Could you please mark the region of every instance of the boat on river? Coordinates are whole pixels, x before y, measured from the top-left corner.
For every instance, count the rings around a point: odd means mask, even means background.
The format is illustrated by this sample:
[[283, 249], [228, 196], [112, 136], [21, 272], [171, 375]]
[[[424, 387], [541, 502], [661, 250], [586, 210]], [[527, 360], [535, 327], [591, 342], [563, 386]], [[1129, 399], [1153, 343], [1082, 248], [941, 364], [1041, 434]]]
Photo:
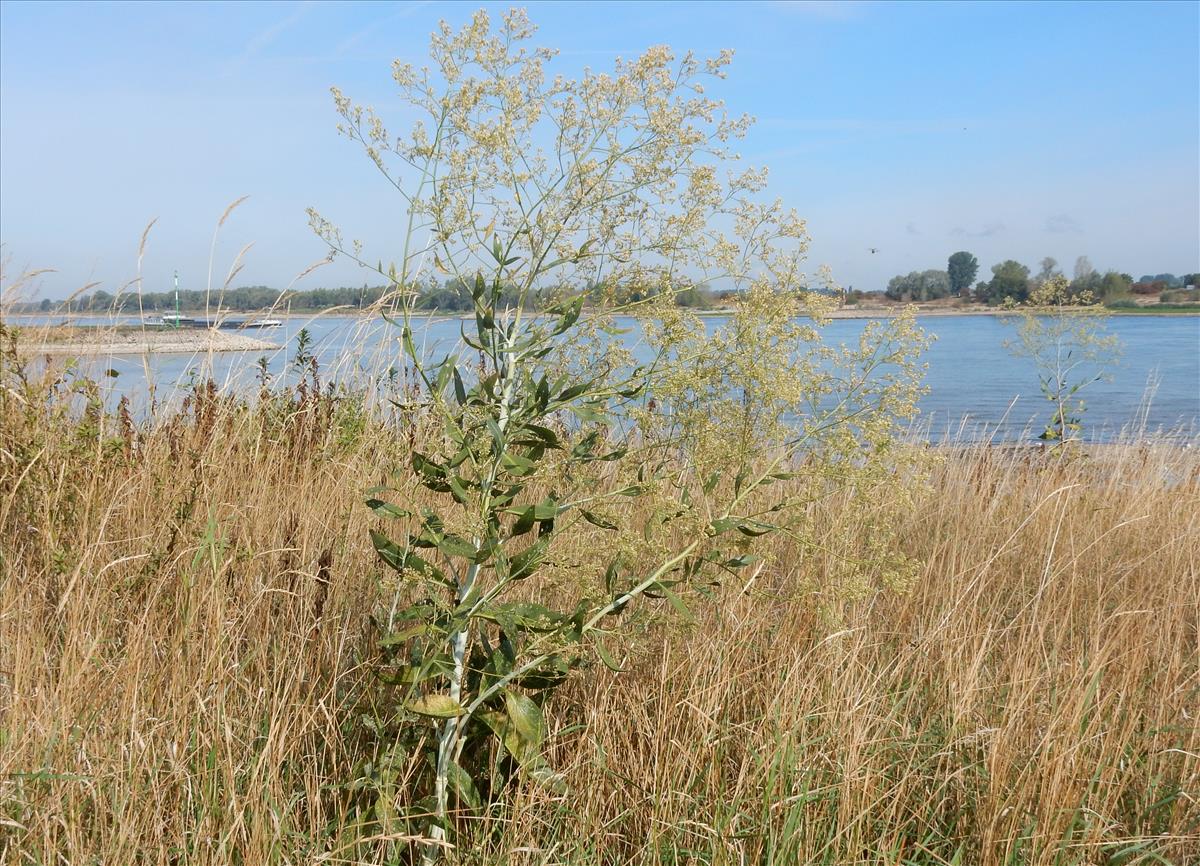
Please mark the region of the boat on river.
[[160, 316], [148, 317], [143, 320], [143, 324], [148, 325], [176, 327], [187, 326], [189, 327], [195, 324], [195, 319], [191, 317], [172, 313], [168, 313]]

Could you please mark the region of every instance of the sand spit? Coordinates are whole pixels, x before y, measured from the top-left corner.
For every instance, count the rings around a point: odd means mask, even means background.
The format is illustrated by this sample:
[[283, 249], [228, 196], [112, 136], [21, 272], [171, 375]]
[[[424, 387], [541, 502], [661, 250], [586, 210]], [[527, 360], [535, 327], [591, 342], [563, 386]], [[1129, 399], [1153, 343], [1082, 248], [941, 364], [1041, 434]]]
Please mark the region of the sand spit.
[[19, 350], [30, 355], [89, 355], [171, 353], [191, 354], [213, 352], [270, 351], [278, 349], [278, 345], [243, 334], [204, 329], [188, 329], [144, 330], [140, 328], [95, 329], [79, 327], [30, 329], [18, 343]]

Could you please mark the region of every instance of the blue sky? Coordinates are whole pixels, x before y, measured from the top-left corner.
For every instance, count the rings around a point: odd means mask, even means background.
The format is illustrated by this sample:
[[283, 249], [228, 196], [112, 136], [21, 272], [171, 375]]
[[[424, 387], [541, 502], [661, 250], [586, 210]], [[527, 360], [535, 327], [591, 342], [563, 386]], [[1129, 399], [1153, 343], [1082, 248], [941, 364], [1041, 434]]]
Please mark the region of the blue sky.
[[[984, 268], [1011, 256], [1031, 266], [1048, 254], [1068, 266], [1085, 253], [1098, 268], [1144, 273], [1195, 271], [1200, 265], [1200, 4], [1194, 3], [746, 3], [528, 4], [542, 44], [562, 49], [556, 68], [568, 75], [660, 43], [704, 53], [735, 49], [730, 78], [717, 89], [732, 111], [759, 118], [741, 152], [751, 164], [771, 166], [771, 189], [809, 220], [812, 265], [828, 263], [841, 283], [879, 290], [894, 273], [940, 266], [958, 248], [975, 252]], [[393, 257], [404, 209], [353, 144], [336, 134], [329, 85], [397, 119], [389, 63], [398, 57], [420, 62], [438, 19], [462, 24], [478, 3], [22, 3], [0, 4], [0, 233], [9, 272], [28, 266], [58, 268], [41, 282], [42, 296], [60, 297], [90, 281], [111, 291], [135, 275], [138, 241], [148, 220], [157, 216], [144, 264], [146, 290], [165, 288], [175, 267], [186, 287], [204, 287], [214, 224], [231, 200], [250, 195], [222, 230], [215, 260], [216, 284], [242, 245], [255, 243], [235, 284], [284, 285], [325, 251], [308, 229], [304, 208], [313, 206], [367, 244], [370, 258]], [[312, 273], [295, 287], [362, 284], [370, 275], [343, 262]]]

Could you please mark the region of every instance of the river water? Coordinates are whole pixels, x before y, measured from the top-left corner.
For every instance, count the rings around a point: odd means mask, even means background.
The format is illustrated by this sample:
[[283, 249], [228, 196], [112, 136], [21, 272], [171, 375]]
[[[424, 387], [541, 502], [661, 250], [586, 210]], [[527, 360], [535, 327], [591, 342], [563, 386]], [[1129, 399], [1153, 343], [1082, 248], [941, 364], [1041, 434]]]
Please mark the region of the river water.
[[[938, 441], [945, 437], [1020, 439], [1039, 433], [1049, 412], [1031, 361], [1014, 356], [1004, 343], [1015, 335], [1013, 327], [997, 316], [920, 316], [918, 324], [937, 339], [926, 354], [928, 394], [921, 399], [920, 434]], [[331, 316], [292, 317], [281, 328], [251, 333], [282, 347], [274, 352], [220, 353], [209, 356], [162, 354], [143, 356], [118, 355], [89, 358], [83, 368], [95, 376], [112, 369], [119, 375], [103, 377], [111, 401], [128, 394], [136, 412], [145, 410], [148, 380], [154, 382], [160, 402], [179, 392], [193, 376], [210, 375], [221, 387], [235, 389], [256, 387], [257, 360], [265, 354], [273, 376], [286, 375], [301, 327], [310, 331], [316, 356], [325, 372], [344, 379], [361, 375], [365, 380], [403, 362], [397, 328], [383, 321]], [[1123, 432], [1168, 433], [1190, 438], [1200, 434], [1200, 316], [1113, 316], [1106, 327], [1122, 341], [1122, 355], [1108, 369], [1108, 379], [1090, 384], [1082, 394], [1086, 401], [1085, 428], [1089, 439], [1107, 440]], [[462, 322], [456, 319], [420, 319], [414, 322], [415, 340], [434, 358], [456, 347]], [[855, 343], [867, 319], [832, 320], [823, 331], [825, 341]], [[76, 324], [121, 324], [123, 320], [76, 318]], [[637, 321], [629, 320], [629, 340], [638, 354]], [[13, 324], [41, 324], [47, 320], [14, 316]], [[721, 316], [706, 319], [710, 328], [720, 324]]]

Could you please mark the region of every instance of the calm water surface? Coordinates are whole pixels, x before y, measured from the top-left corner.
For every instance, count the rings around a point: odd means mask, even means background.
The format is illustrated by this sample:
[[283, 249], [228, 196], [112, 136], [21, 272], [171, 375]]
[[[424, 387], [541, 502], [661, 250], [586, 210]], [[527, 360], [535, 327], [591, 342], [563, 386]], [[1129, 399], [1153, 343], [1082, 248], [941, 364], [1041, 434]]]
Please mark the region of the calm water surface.
[[[1031, 361], [1013, 356], [1004, 343], [1015, 331], [1001, 319], [988, 316], [920, 317], [920, 325], [937, 338], [926, 356], [928, 393], [920, 402], [922, 430], [934, 440], [950, 435], [1020, 438], [1038, 433], [1048, 414]], [[1200, 316], [1154, 317], [1113, 316], [1106, 327], [1120, 338], [1123, 350], [1118, 363], [1110, 368], [1110, 379], [1090, 385], [1083, 395], [1087, 403], [1086, 426], [1092, 438], [1108, 439], [1125, 429], [1174, 432], [1193, 437], [1200, 431]], [[385, 322], [334, 317], [292, 318], [281, 328], [253, 334], [285, 348], [267, 354], [269, 369], [276, 376], [286, 373], [300, 328], [308, 328], [314, 342], [313, 349], [326, 372], [339, 378], [370, 377], [402, 363], [397, 329]], [[85, 364], [95, 374], [111, 368], [120, 375], [107, 381], [111, 400], [127, 394], [137, 408], [147, 404], [147, 371], [162, 400], [208, 368], [212, 377], [226, 388], [245, 388], [255, 386], [255, 365], [262, 352], [216, 354], [211, 357], [182, 355], [112, 356], [89, 359]], [[460, 320], [417, 320], [414, 338], [435, 356], [454, 349], [459, 339]], [[831, 321], [824, 330], [824, 339], [835, 343], [856, 341], [867, 320], [847, 319]], [[630, 320], [631, 332], [625, 339], [637, 345], [637, 322]], [[80, 319], [78, 323], [113, 321]], [[714, 316], [710, 328], [722, 321]]]

